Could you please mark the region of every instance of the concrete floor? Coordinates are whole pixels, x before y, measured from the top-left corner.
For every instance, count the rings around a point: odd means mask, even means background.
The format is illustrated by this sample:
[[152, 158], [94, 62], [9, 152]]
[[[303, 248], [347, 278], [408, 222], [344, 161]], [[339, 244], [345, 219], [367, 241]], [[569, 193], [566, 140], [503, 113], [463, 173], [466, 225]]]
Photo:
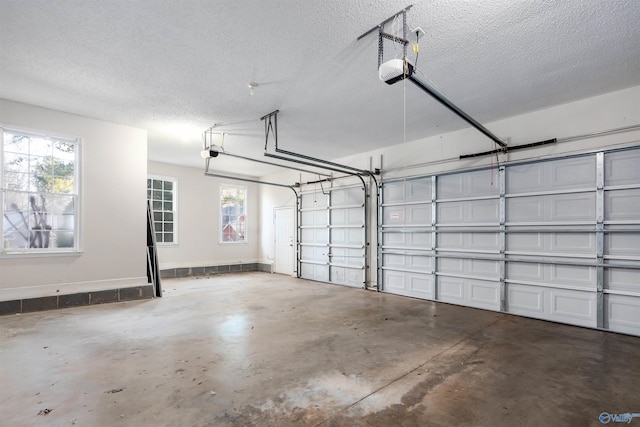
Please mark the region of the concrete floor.
[[[600, 413], [640, 413], [640, 338], [532, 320], [503, 314], [312, 282], [258, 272], [221, 275], [209, 278], [164, 280], [165, 298], [0, 317], [0, 418], [6, 426], [437, 426], [470, 425], [487, 426], [600, 425]], [[640, 426], [640, 417], [630, 423]]]

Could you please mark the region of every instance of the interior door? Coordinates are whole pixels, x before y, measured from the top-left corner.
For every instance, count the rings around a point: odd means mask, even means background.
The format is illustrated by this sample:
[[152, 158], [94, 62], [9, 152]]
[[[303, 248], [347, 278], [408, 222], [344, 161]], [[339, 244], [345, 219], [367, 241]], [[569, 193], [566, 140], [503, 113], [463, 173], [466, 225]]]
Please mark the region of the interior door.
[[275, 218], [275, 272], [278, 273], [292, 275], [295, 273], [294, 264], [294, 219], [295, 212], [293, 207], [284, 207], [280, 208], [275, 208], [274, 212]]

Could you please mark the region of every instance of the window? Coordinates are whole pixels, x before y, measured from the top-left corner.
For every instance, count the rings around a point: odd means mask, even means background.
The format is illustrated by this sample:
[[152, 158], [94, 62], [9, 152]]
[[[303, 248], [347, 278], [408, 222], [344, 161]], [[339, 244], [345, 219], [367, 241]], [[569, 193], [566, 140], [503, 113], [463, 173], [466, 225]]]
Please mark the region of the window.
[[151, 201], [151, 207], [157, 244], [177, 244], [177, 180], [173, 178], [150, 176], [147, 180], [147, 199]]
[[246, 242], [246, 211], [247, 190], [245, 187], [227, 186], [222, 186], [220, 192], [221, 220], [220, 239], [222, 243], [242, 243]]
[[40, 253], [77, 251], [79, 247], [78, 239], [79, 179], [79, 160], [80, 140], [47, 136], [14, 130], [0, 129], [2, 135], [1, 144], [1, 172], [0, 176], [3, 201], [1, 208], [3, 220], [3, 238], [1, 248], [2, 254], [21, 253]]

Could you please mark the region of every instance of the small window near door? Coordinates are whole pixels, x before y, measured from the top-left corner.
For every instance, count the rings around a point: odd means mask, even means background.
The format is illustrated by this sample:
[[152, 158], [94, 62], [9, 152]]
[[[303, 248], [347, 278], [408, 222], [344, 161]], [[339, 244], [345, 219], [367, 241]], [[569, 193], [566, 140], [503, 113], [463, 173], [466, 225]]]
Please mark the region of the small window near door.
[[220, 231], [220, 239], [221, 243], [246, 243], [247, 239], [247, 187], [227, 186], [222, 185], [220, 191], [220, 206], [221, 210], [220, 215], [221, 220]]
[[159, 245], [175, 245], [178, 243], [177, 236], [177, 180], [173, 178], [153, 176], [149, 176], [147, 180], [147, 198], [151, 204], [156, 240]]

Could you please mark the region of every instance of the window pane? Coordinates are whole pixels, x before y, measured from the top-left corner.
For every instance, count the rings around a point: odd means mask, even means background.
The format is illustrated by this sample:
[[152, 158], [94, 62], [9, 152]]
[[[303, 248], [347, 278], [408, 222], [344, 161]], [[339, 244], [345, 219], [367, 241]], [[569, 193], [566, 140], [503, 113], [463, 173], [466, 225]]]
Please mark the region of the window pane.
[[162, 212], [153, 212], [154, 223], [155, 222], [162, 221], [163, 217], [162, 219], [163, 215]]
[[29, 150], [31, 155], [50, 156], [52, 155], [52, 144], [50, 140], [42, 138], [30, 138], [30, 145]]
[[74, 178], [68, 178], [54, 177], [53, 182], [53, 193], [73, 193], [74, 185]]
[[164, 215], [164, 220], [167, 221], [173, 221], [173, 213], [171, 212], [165, 212]]
[[154, 190], [153, 193], [153, 199], [156, 200], [162, 200], [162, 191]]
[[153, 189], [162, 189], [162, 181], [158, 180], [153, 180]]
[[75, 148], [76, 150], [75, 144], [70, 143], [65, 141], [55, 140], [52, 145], [53, 145], [53, 157], [59, 159], [64, 162], [74, 161], [75, 157]]
[[164, 210], [170, 211], [173, 210], [173, 203], [171, 202], [164, 202]]
[[165, 242], [168, 243], [172, 243], [174, 241], [173, 238], [173, 233], [164, 233]]
[[150, 189], [152, 184], [151, 185], [152, 180], [151, 179], [147, 179], [147, 189]]
[[171, 223], [164, 223], [164, 231], [167, 232], [172, 232], [173, 230], [173, 224]]
[[28, 157], [24, 154], [13, 153], [9, 153], [5, 152], [4, 159], [4, 167], [5, 173], [10, 171], [15, 172], [28, 172]]
[[173, 182], [169, 181], [164, 181], [164, 190], [172, 190], [173, 188]]
[[161, 243], [163, 242], [162, 233], [156, 233], [156, 242]]
[[70, 248], [74, 247], [74, 233], [69, 231], [57, 231], [55, 237], [55, 247], [60, 248]]
[[162, 202], [160, 201], [155, 201], [154, 199], [153, 204], [153, 210], [161, 211], [162, 209]]

